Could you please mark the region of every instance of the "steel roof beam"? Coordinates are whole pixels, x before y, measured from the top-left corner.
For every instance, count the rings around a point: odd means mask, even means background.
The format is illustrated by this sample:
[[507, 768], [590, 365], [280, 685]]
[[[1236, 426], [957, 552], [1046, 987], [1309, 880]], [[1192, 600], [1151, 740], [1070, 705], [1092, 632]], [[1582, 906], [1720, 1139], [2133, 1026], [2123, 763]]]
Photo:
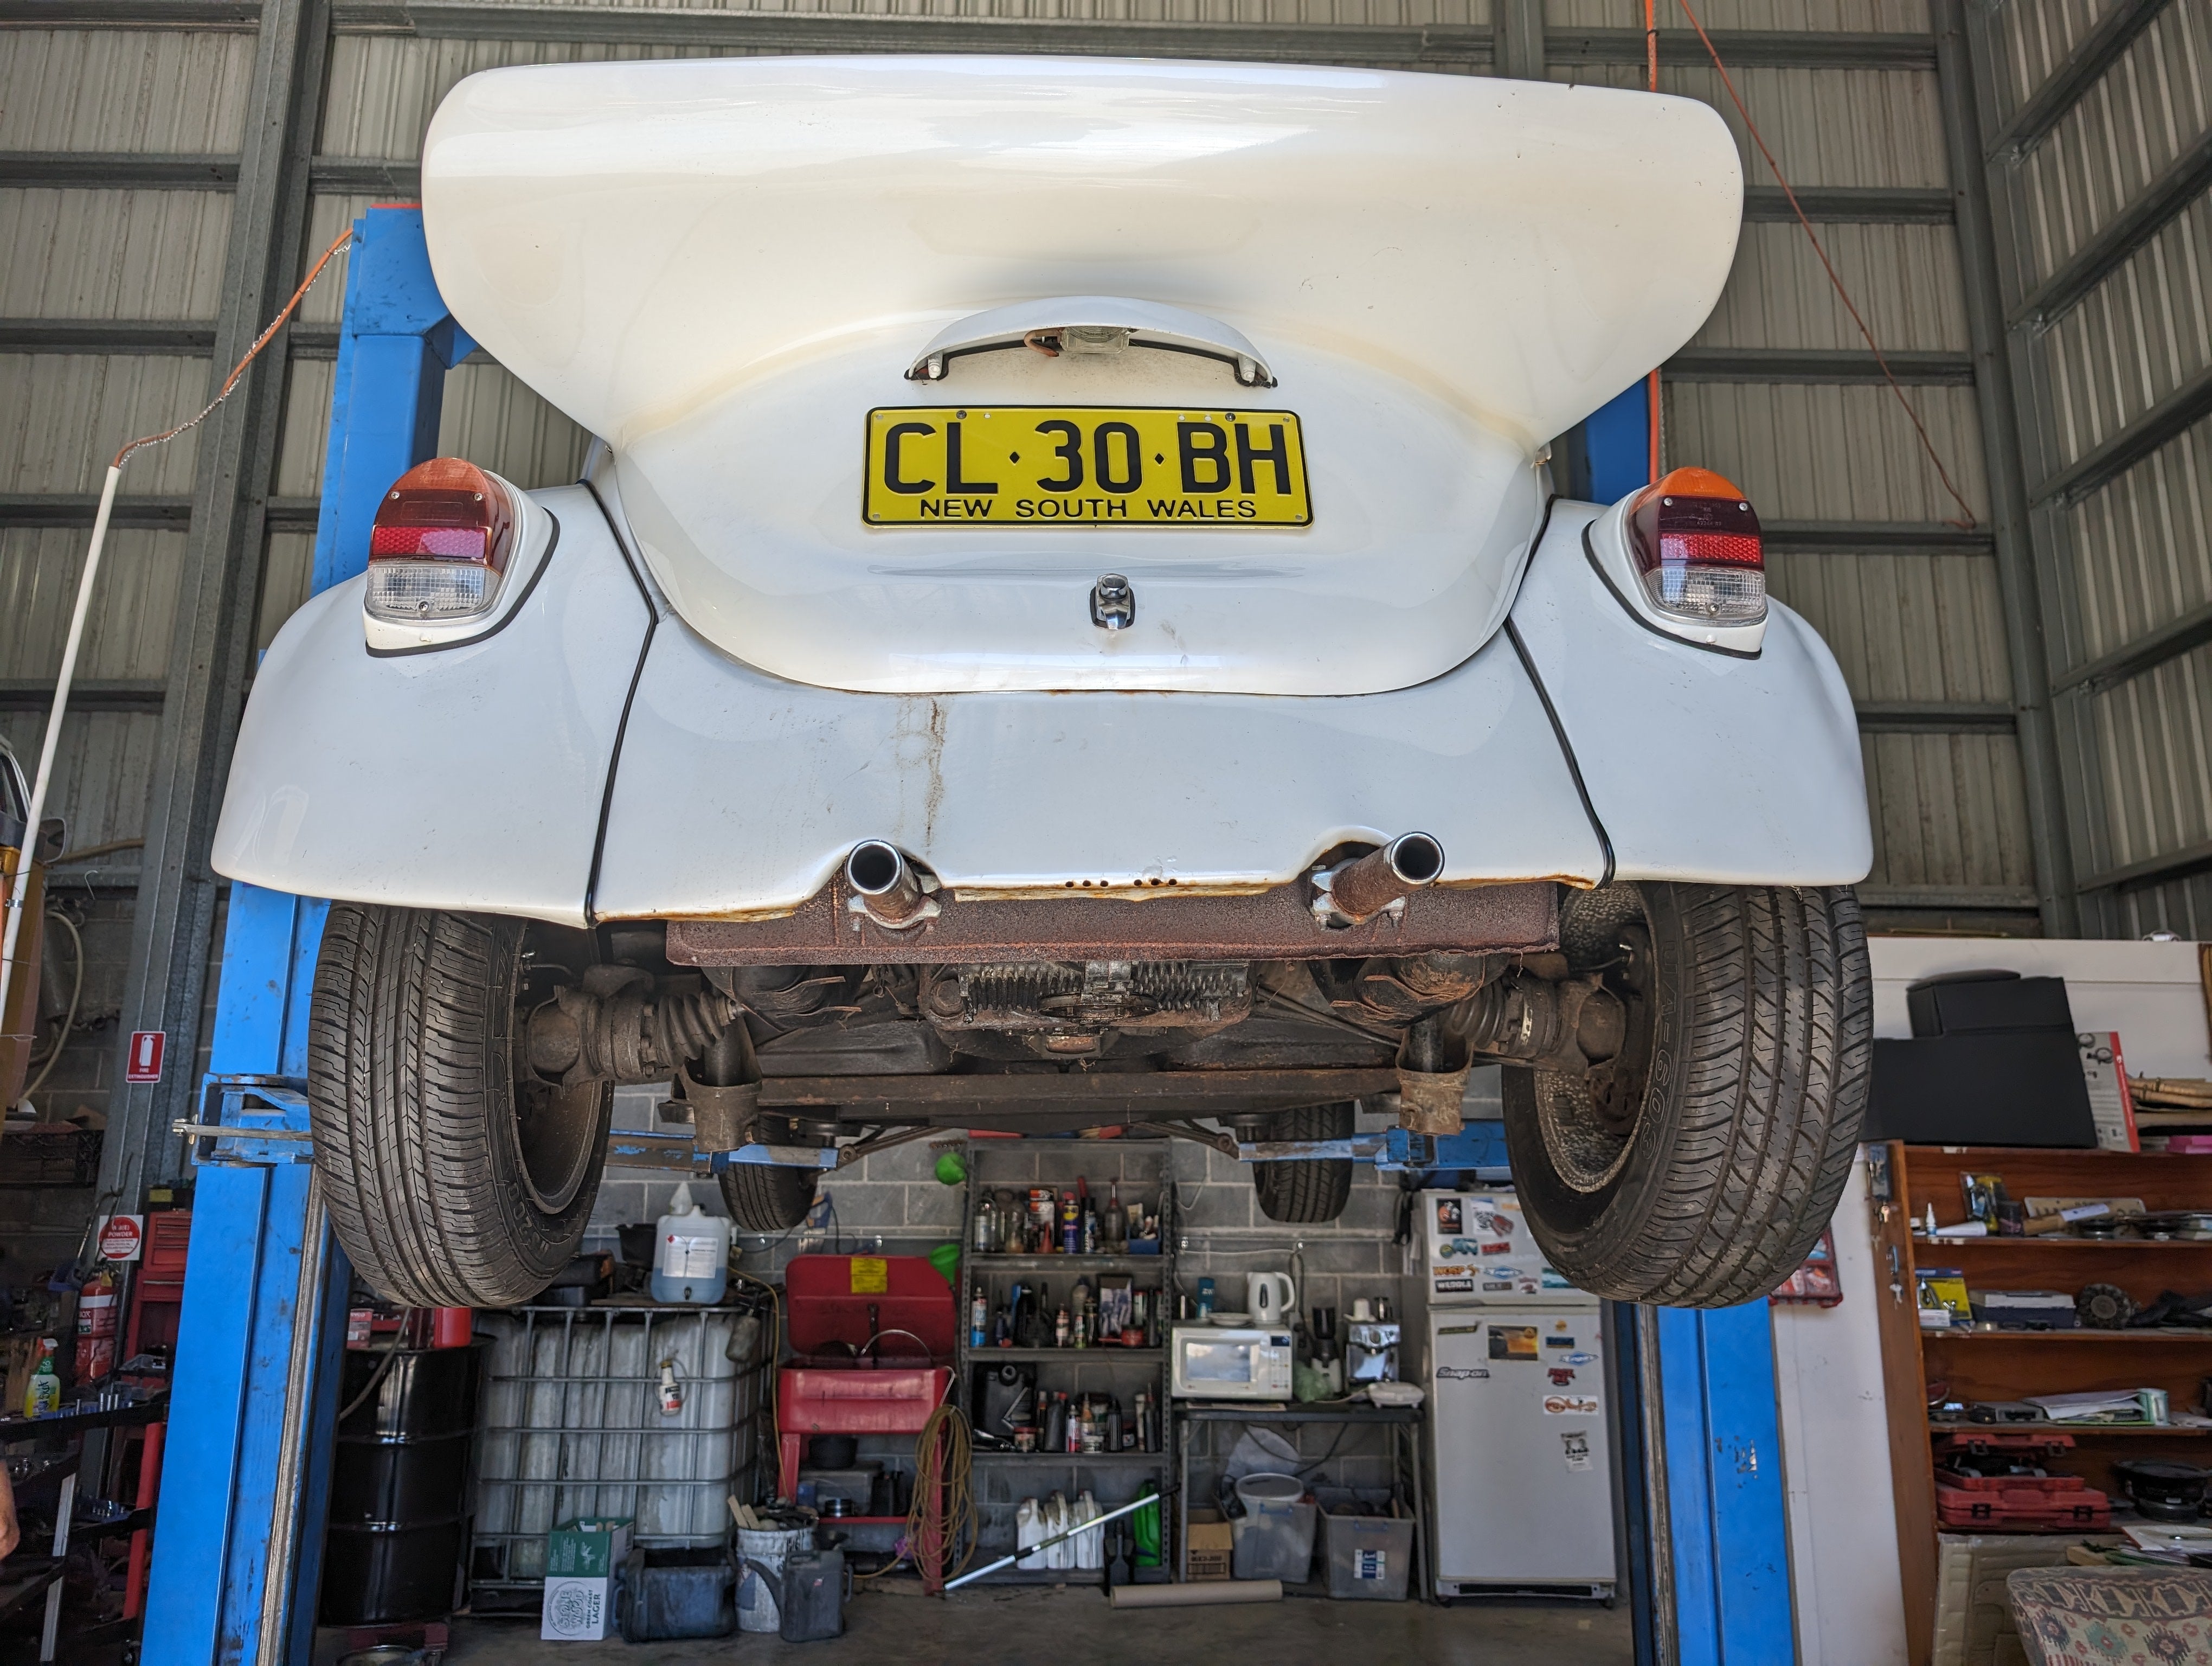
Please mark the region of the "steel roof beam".
[[2081, 879], [2078, 888], [2084, 891], [2126, 891], [2147, 889], [2212, 869], [2212, 841], [2204, 841], [2165, 854], [2106, 870]]
[[1987, 143], [1985, 154], [1989, 161], [2017, 163], [2064, 118], [2166, 8], [2170, 0], [2115, 0], [2096, 25], [2078, 41], [2064, 62], [2021, 104]]
[[[1831, 222], [1951, 224], [1954, 217], [1950, 192], [1941, 188], [1796, 186], [1796, 200], [1809, 220]], [[1794, 222], [1796, 217], [1786, 193], [1777, 186], [1749, 186], [1744, 192], [1744, 218], [1747, 222]]]
[[1663, 375], [1674, 381], [1740, 383], [1794, 383], [1829, 385], [1883, 384], [1883, 361], [1899, 383], [1916, 385], [1972, 386], [1973, 379], [1972, 358], [1963, 352], [1899, 351], [1877, 356], [1870, 351], [1766, 348], [1692, 348], [1683, 349], [1664, 365]]
[[2016, 730], [2016, 715], [2009, 704], [1963, 702], [1867, 701], [1854, 702], [1859, 728], [1863, 733], [2014, 733]]
[[[159, 708], [166, 696], [166, 683], [157, 679], [94, 679], [73, 678], [70, 699], [70, 710], [149, 710]], [[48, 710], [52, 706], [56, 685], [52, 678], [0, 678], [0, 710]]]
[[1945, 522], [1885, 522], [1841, 520], [1762, 520], [1762, 540], [1769, 553], [1894, 554], [1988, 556], [1994, 551], [1994, 538], [1985, 528], [1966, 529]]
[[[1921, 33], [1832, 32], [1808, 30], [1711, 30], [1708, 31], [1714, 48], [1732, 68], [1748, 67], [1930, 70], [1936, 64], [1933, 37]], [[1573, 64], [1642, 64], [1646, 62], [1646, 36], [1641, 29], [1547, 29], [1545, 52], [1549, 63]], [[1686, 28], [1659, 31], [1659, 56], [1663, 65], [1709, 66], [1712, 58], [1696, 32]]]
[[110, 28], [252, 33], [258, 27], [261, 8], [258, 0], [0, 0], [0, 27], [51, 28]]
[[2186, 210], [2212, 183], [2212, 130], [2200, 136], [2118, 211], [2107, 225], [2013, 309], [2008, 322], [2013, 329], [2047, 330]]
[[[0, 527], [52, 527], [90, 528], [96, 510], [99, 495], [65, 493], [0, 493]], [[111, 519], [114, 527], [148, 530], [184, 530], [191, 525], [193, 499], [183, 495], [124, 495], [118, 496]], [[317, 519], [319, 500], [309, 498], [270, 498], [264, 500], [266, 528], [272, 532], [313, 531]]]
[[1938, 49], [1937, 88], [1947, 161], [1955, 200], [1957, 238], [1997, 577], [2040, 917], [2047, 936], [2072, 937], [2080, 928], [2068, 800], [2050, 690], [2050, 666], [2041, 582], [2031, 540], [2026, 466], [2004, 315], [1994, 216], [1980, 140], [1982, 126], [1968, 43], [1965, 0], [1933, 0], [1931, 13]]
[[2087, 696], [2097, 695], [2212, 641], [2212, 605], [2206, 605], [2183, 615], [2054, 679], [2053, 690]]
[[2212, 412], [2212, 366], [2208, 366], [2068, 467], [2048, 477], [2035, 491], [2033, 502], [2069, 508], [2082, 501]]

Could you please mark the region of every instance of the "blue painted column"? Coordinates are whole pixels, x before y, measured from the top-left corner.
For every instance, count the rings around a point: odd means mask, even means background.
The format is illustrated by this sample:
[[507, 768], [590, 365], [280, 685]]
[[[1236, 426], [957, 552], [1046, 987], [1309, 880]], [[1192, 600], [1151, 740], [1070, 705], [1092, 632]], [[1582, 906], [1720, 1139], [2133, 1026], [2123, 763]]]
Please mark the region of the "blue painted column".
[[[1781, 1666], [1796, 1657], [1770, 1309], [1763, 1300], [1718, 1310], [1656, 1310], [1656, 1353], [1637, 1362], [1644, 1394], [1659, 1397], [1658, 1451], [1651, 1456], [1664, 1466], [1664, 1488], [1647, 1487], [1644, 1514], [1669, 1560], [1671, 1604], [1661, 1602], [1650, 1620], [1671, 1634], [1677, 1666]], [[1579, 432], [1589, 492], [1598, 502], [1613, 503], [1649, 482], [1649, 410], [1646, 386], [1639, 380], [1589, 418]], [[1652, 1602], [1653, 1568], [1636, 1569], [1636, 1601]]]
[[[194, 1218], [173, 1377], [174, 1386], [142, 1657], [160, 1666], [310, 1661], [350, 1275], [313, 1180], [305, 1096], [309, 1001], [326, 903], [237, 883], [231, 885], [204, 1121], [230, 1132], [197, 1142]], [[355, 223], [322, 491], [313, 585], [317, 593], [364, 570], [372, 517], [392, 480], [435, 452], [445, 371], [471, 348], [446, 310], [430, 272], [419, 209], [383, 206]]]

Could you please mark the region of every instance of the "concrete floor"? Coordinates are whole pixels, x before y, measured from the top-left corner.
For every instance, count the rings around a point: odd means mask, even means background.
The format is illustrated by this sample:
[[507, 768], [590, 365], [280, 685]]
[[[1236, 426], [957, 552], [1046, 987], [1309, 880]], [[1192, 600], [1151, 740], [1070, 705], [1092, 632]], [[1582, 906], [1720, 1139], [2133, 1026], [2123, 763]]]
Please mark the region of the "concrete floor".
[[[1292, 1599], [1274, 1604], [1116, 1613], [1093, 1589], [1002, 1589], [967, 1591], [933, 1602], [911, 1583], [863, 1590], [848, 1607], [844, 1638], [804, 1646], [746, 1633], [716, 1641], [649, 1645], [543, 1643], [534, 1624], [493, 1620], [456, 1620], [449, 1660], [455, 1666], [509, 1666], [556, 1661], [579, 1666], [661, 1666], [736, 1657], [755, 1662], [787, 1659], [811, 1666], [879, 1666], [892, 1661], [922, 1666], [1171, 1666], [1191, 1661], [1242, 1666], [1352, 1666], [1418, 1660], [1429, 1666], [1626, 1666], [1633, 1658], [1628, 1610], [1576, 1603], [1462, 1602], [1447, 1609], [1411, 1602], [1393, 1604]], [[326, 1633], [319, 1661], [336, 1660], [335, 1635]]]

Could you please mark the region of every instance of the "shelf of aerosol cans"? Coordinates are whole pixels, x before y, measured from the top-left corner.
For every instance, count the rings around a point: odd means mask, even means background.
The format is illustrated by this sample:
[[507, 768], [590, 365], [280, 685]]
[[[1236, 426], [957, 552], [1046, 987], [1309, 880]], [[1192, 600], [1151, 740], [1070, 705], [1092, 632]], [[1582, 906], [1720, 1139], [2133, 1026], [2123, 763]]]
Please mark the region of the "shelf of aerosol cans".
[[[1173, 1316], [1175, 1219], [1168, 1140], [979, 1140], [971, 1146], [961, 1284], [958, 1391], [974, 1426], [980, 1560], [1017, 1550], [1021, 1508], [1097, 1498], [1102, 1508], [1132, 1499], [1145, 1486], [1165, 1494], [1175, 1470], [1164, 1341]], [[1011, 1567], [991, 1576], [993, 1582], [1066, 1581], [1066, 1571]]]

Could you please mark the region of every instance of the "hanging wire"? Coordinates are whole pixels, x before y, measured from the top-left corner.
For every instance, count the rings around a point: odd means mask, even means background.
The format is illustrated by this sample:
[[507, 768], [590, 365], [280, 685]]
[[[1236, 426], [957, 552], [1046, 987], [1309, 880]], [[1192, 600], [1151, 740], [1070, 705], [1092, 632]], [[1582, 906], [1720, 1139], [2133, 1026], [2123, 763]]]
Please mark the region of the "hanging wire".
[[[1920, 416], [1890, 368], [1880, 345], [1856, 307], [1771, 151], [1754, 123], [1724, 63], [1688, 0], [1680, 0], [1681, 8], [1707, 51], [1749, 136], [1777, 180], [1843, 305], [1874, 356], [1891, 391], [1905, 412], [1946, 492], [1958, 506], [1963, 518], [1945, 523], [1971, 532], [1978, 523], [1973, 511], [1956, 488]], [[1656, 88], [1656, 29], [1649, 35], [1653, 90]], [[1655, 0], [1646, 0], [1648, 18]]]
[[263, 330], [230, 373], [216, 396], [201, 410], [184, 423], [167, 431], [131, 440], [117, 453], [110, 466], [119, 469], [130, 456], [138, 449], [165, 443], [197, 427], [223, 404], [239, 385], [249, 366], [290, 319], [329, 262], [350, 241], [353, 233], [349, 227], [326, 247], [283, 307]]
[[338, 235], [325, 250], [279, 313], [258, 335], [209, 404], [189, 420], [167, 431], [128, 441], [107, 466], [70, 620], [25, 819], [25, 845], [15, 864], [5, 902], [5, 925], [0, 925], [0, 1011], [6, 1010], [33, 868], [32, 845], [42, 818], [81, 647], [124, 465], [137, 450], [164, 443], [198, 426], [228, 398], [241, 381], [247, 368], [293, 314], [332, 258], [351, 240], [350, 228]]

